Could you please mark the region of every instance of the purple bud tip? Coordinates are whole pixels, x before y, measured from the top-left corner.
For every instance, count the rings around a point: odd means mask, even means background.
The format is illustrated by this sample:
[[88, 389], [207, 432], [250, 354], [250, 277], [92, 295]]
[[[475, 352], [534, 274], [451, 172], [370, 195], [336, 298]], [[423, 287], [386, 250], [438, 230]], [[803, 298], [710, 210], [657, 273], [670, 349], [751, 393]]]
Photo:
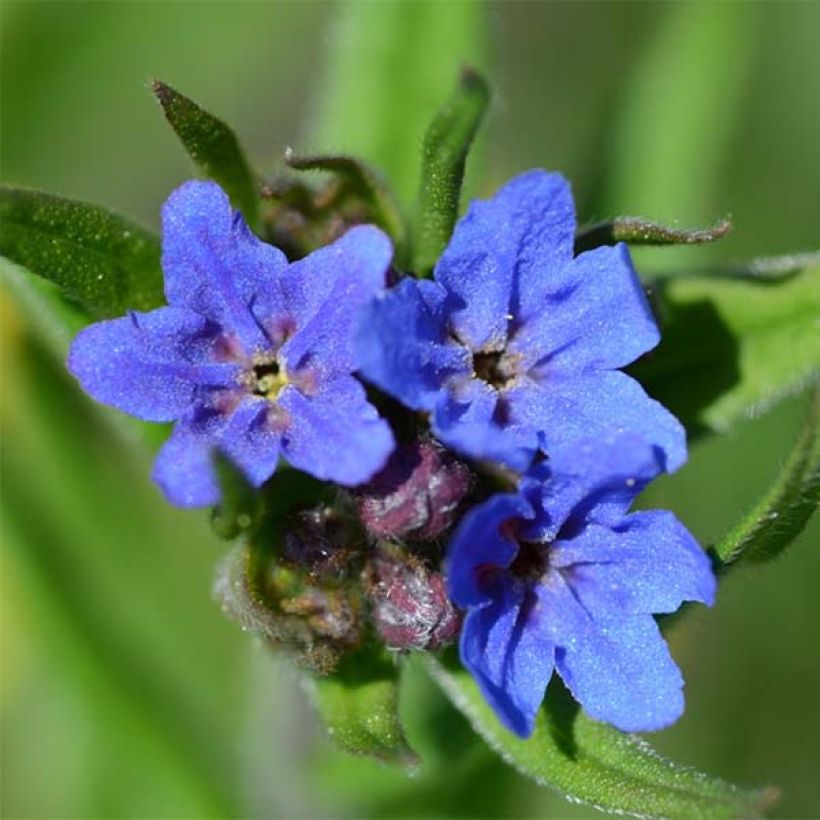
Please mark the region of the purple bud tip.
[[468, 467], [431, 441], [416, 441], [397, 448], [382, 471], [360, 490], [357, 497], [358, 510], [362, 521], [371, 534], [381, 537], [410, 537], [417, 540], [429, 540], [437, 537], [452, 524], [460, 503], [470, 488], [472, 477]]
[[371, 564], [368, 590], [374, 625], [388, 647], [403, 650], [420, 649], [435, 650], [451, 643], [457, 638], [461, 625], [461, 613], [454, 608], [447, 595], [445, 581], [440, 573], [428, 570], [418, 559], [395, 550], [382, 550]]

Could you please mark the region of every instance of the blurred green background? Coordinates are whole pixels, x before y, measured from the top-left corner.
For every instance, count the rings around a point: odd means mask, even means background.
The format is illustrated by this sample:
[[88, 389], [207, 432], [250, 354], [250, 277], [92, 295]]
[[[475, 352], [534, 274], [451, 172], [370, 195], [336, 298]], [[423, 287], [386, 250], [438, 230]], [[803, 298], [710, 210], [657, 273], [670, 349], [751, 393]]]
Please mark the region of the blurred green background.
[[[697, 225], [731, 213], [737, 229], [717, 246], [637, 253], [643, 271], [670, 270], [818, 246], [820, 4], [408, 3], [408, 28], [387, 26], [389, 3], [263, 2], [6, 2], [2, 6], [2, 180], [104, 204], [156, 228], [160, 203], [192, 170], [146, 87], [150, 77], [162, 78], [233, 124], [259, 168], [272, 169], [285, 148], [358, 149], [390, 171], [406, 204], [412, 197], [419, 130], [465, 61], [485, 67], [495, 88], [494, 103], [468, 183], [472, 194], [488, 193], [514, 173], [537, 165], [562, 170], [573, 182], [582, 222], [624, 212]], [[150, 462], [108, 412], [94, 407], [67, 381], [52, 346], [10, 294], [0, 301], [3, 454], [2, 673], [2, 812], [4, 817], [385, 817], [595, 816], [593, 810], [570, 806], [513, 773], [477, 743], [420, 673], [408, 680], [402, 703], [412, 739], [427, 762], [414, 776], [336, 752], [321, 737], [290, 668], [225, 619], [210, 596], [214, 567], [227, 548], [210, 533], [205, 514], [170, 509], [147, 479]], [[820, 816], [820, 652], [820, 526], [814, 521], [783, 559], [729, 579], [714, 611], [694, 611], [672, 631], [673, 650], [687, 678], [688, 710], [683, 720], [651, 741], [671, 758], [738, 782], [782, 786], [776, 816]], [[796, 397], [723, 437], [699, 443], [684, 471], [657, 484], [646, 503], [673, 508], [704, 542], [720, 534], [766, 486], [794, 436], [805, 401]], [[408, 39], [421, 67], [400, 83]], [[388, 59], [395, 49], [395, 73], [372, 70]], [[393, 140], [376, 141], [392, 122]]]

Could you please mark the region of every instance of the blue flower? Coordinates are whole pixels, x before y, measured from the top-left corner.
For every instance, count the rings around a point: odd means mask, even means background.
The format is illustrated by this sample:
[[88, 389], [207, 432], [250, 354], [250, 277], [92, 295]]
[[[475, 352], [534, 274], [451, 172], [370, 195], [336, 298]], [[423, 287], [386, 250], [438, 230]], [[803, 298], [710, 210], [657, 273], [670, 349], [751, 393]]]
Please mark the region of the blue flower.
[[460, 641], [461, 658], [504, 725], [523, 738], [532, 733], [536, 714], [554, 669], [589, 715], [626, 731], [657, 730], [674, 722], [683, 711], [682, 679], [652, 616], [675, 611], [685, 599], [712, 604], [716, 586], [709, 560], [690, 534], [670, 512], [662, 511], [627, 512], [632, 500], [660, 468], [655, 452], [630, 436], [579, 447], [537, 465], [522, 482], [517, 494], [497, 494], [465, 515], [450, 544], [447, 566], [449, 592], [454, 603], [468, 610]]
[[373, 304], [366, 313], [358, 345], [363, 375], [411, 408], [431, 413], [432, 430], [440, 440], [470, 457], [497, 459], [522, 472], [539, 450], [550, 451], [586, 437], [598, 438], [625, 431], [639, 433], [661, 448], [664, 468], [674, 470], [687, 458], [683, 426], [656, 401], [649, 399], [637, 382], [618, 370], [658, 344], [658, 330], [625, 246], [599, 248], [573, 258], [575, 223], [574, 207], [568, 183], [559, 175], [535, 169], [514, 179], [489, 200], [473, 202], [433, 272], [435, 281], [405, 280]]
[[225, 452], [256, 487], [272, 475], [281, 456], [293, 466], [320, 478], [352, 486], [364, 482], [383, 466], [393, 447], [393, 436], [351, 373], [356, 369], [351, 329], [356, 327], [359, 311], [383, 286], [393, 251], [388, 237], [371, 225], [353, 228], [338, 241], [291, 265], [279, 249], [257, 240], [216, 183], [188, 181], [172, 194], [163, 208], [163, 262], [167, 307], [92, 325], [80, 333], [72, 345], [67, 365], [85, 391], [97, 400], [147, 421], [177, 421], [172, 434], [159, 453], [152, 474], [170, 501], [181, 506], [200, 506], [218, 502], [220, 492], [210, 457], [214, 446]]

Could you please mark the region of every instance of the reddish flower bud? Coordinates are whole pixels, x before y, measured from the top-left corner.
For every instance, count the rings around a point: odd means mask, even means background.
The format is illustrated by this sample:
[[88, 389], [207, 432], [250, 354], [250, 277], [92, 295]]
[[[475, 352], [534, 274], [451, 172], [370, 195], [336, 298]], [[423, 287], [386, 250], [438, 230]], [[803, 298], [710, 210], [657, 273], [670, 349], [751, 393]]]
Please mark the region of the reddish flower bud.
[[416, 441], [397, 448], [382, 471], [360, 490], [357, 496], [358, 509], [362, 521], [370, 533], [382, 537], [408, 537], [418, 540], [429, 540], [437, 537], [453, 523], [459, 504], [469, 490], [472, 477], [468, 467], [432, 441]]
[[461, 615], [448, 599], [444, 578], [440, 573], [429, 570], [417, 558], [392, 548], [382, 548], [370, 566], [367, 588], [373, 622], [380, 636], [389, 647], [402, 650], [419, 649], [434, 650], [454, 642], [460, 630]]

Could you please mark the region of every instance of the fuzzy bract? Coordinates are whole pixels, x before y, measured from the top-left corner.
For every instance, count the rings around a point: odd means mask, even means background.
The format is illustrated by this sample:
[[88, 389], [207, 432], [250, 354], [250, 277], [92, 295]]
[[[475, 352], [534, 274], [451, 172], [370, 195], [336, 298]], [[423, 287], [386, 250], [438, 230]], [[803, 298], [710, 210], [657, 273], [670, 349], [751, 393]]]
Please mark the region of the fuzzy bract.
[[502, 722], [521, 737], [532, 733], [536, 714], [554, 670], [589, 715], [627, 731], [657, 730], [674, 722], [683, 711], [682, 678], [652, 615], [673, 612], [686, 600], [712, 604], [716, 585], [708, 558], [684, 526], [667, 511], [628, 512], [634, 497], [658, 471], [658, 453], [629, 435], [574, 448], [534, 467], [523, 480], [517, 494], [498, 494], [467, 513], [451, 541], [446, 567], [450, 598], [467, 612], [460, 643], [461, 658]]
[[67, 364], [85, 391], [97, 400], [147, 421], [176, 421], [175, 429], [156, 459], [153, 476], [170, 501], [183, 507], [215, 504], [220, 494], [212, 462], [214, 447], [224, 452], [256, 487], [272, 475], [280, 458], [311, 475], [346, 485], [362, 484], [383, 466], [394, 445], [389, 427], [367, 400], [362, 386], [354, 376], [353, 332], [362, 307], [382, 288], [393, 251], [388, 237], [373, 226], [354, 227], [338, 240], [291, 265], [280, 250], [257, 239], [216, 183], [191, 181], [178, 188], [164, 205], [162, 251], [167, 307], [92, 325], [76, 336]]
[[500, 461], [523, 472], [539, 451], [549, 452], [587, 438], [602, 438], [621, 432], [638, 433], [659, 445], [663, 469], [674, 470], [686, 460], [685, 432], [677, 420], [657, 402], [649, 398], [637, 382], [619, 370], [658, 344], [659, 332], [625, 246], [603, 247], [573, 257], [575, 213], [569, 185], [561, 175], [534, 169], [515, 178], [488, 200], [472, 202], [435, 269], [433, 282], [405, 279], [367, 308], [358, 344], [362, 374], [411, 408], [430, 413], [433, 433], [443, 442], [467, 456]]

